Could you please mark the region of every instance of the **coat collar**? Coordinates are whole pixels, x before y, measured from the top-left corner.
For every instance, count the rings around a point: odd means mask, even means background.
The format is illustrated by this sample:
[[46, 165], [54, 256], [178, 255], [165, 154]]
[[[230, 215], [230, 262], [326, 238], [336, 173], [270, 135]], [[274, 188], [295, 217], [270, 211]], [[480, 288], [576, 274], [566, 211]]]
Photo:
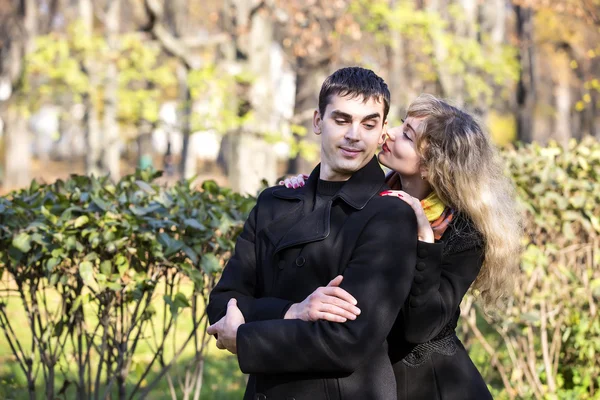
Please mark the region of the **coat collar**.
[[370, 199], [377, 194], [384, 183], [384, 175], [375, 156], [369, 163], [350, 178], [325, 206], [314, 209], [315, 194], [320, 173], [320, 164], [315, 168], [303, 187], [298, 189], [291, 189], [283, 187], [272, 192], [275, 197], [286, 200], [300, 200], [299, 204], [281, 217], [271, 222], [266, 228], [266, 232], [276, 246], [275, 252], [300, 244], [323, 240], [330, 234], [330, 222], [331, 204], [338, 198], [357, 210], [364, 208]]
[[[364, 208], [370, 199], [377, 194], [379, 190], [384, 183], [385, 176], [377, 161], [375, 155], [368, 164], [353, 174], [349, 180], [342, 187], [338, 193], [332, 197], [332, 202], [338, 198], [342, 200], [350, 206], [358, 210]], [[314, 199], [320, 174], [320, 163], [313, 171], [303, 187], [298, 189], [291, 189], [283, 187], [274, 191], [273, 195], [278, 198], [291, 200], [296, 199], [304, 201], [312, 206], [314, 203]]]

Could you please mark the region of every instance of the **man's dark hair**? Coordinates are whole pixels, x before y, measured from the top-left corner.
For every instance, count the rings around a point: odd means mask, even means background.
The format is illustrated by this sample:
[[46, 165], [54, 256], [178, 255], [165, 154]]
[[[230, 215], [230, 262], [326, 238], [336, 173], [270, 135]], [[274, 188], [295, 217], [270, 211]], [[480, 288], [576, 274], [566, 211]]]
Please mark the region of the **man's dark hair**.
[[383, 79], [370, 70], [359, 67], [346, 67], [338, 70], [333, 73], [323, 82], [319, 96], [319, 112], [323, 118], [326, 107], [329, 103], [332, 96], [337, 95], [343, 97], [347, 96], [354, 98], [362, 96], [365, 102], [370, 99], [374, 99], [378, 101], [383, 101], [384, 107], [384, 111], [383, 120], [386, 120], [389, 111], [390, 103], [390, 93], [387, 85]]

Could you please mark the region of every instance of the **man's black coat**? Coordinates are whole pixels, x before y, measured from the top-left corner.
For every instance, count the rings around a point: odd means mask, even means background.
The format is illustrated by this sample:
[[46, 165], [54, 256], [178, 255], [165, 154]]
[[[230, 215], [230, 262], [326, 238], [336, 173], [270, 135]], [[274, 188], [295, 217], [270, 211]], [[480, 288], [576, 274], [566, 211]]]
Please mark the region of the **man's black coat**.
[[[272, 187], [262, 192], [237, 241], [235, 253], [225, 268], [221, 279], [211, 294], [207, 312], [212, 325], [225, 315], [228, 301], [235, 297], [246, 321], [238, 330], [237, 342], [238, 360], [242, 372], [251, 374], [244, 399], [319, 400], [350, 399], [396, 399], [396, 388], [394, 375], [388, 355], [386, 338], [409, 293], [416, 263], [417, 229], [415, 213], [405, 202], [377, 194], [387, 189], [382, 171], [374, 157], [365, 167], [355, 173], [332, 199], [323, 206], [313, 210], [316, 188], [320, 171], [318, 165], [303, 188], [294, 190], [281, 187]], [[291, 304], [301, 302], [317, 288], [325, 285], [338, 274], [345, 276], [341, 286], [357, 299], [361, 313], [356, 320], [344, 323], [314, 322], [281, 319]]]

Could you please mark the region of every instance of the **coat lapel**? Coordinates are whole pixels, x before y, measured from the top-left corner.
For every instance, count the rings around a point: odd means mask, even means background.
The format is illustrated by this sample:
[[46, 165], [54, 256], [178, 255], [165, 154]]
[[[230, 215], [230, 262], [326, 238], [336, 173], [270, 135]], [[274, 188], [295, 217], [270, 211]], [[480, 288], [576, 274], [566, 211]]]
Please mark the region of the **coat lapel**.
[[320, 173], [320, 164], [313, 171], [303, 187], [296, 189], [289, 189], [284, 187], [277, 189], [273, 192], [274, 196], [284, 201], [297, 202], [298, 204], [287, 212], [281, 217], [274, 220], [265, 228], [265, 232], [276, 246], [275, 252], [300, 244], [324, 239], [328, 233], [329, 227], [329, 215], [330, 207], [321, 207], [317, 210], [313, 210], [314, 206], [316, 189]]
[[352, 207], [358, 210], [362, 209], [372, 197], [378, 193], [384, 183], [384, 175], [374, 156], [367, 165], [353, 175], [333, 198], [323, 206], [313, 210], [317, 185], [320, 174], [320, 164], [315, 168], [304, 186], [298, 189], [290, 189], [283, 187], [273, 191], [273, 195], [282, 200], [298, 202], [297, 206], [291, 209], [284, 215], [274, 220], [265, 228], [265, 232], [276, 247], [275, 252], [298, 245], [323, 240], [328, 236], [330, 231], [330, 217], [332, 204], [336, 199], [340, 199]]

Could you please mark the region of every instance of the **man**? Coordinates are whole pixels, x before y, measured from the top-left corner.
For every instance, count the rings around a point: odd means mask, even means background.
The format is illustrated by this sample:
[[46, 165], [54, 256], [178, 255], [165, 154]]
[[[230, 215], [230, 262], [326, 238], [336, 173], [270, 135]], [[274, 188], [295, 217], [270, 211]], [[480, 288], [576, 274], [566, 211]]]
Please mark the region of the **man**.
[[[374, 154], [383, 139], [389, 107], [389, 91], [384, 81], [370, 70], [354, 67], [337, 70], [323, 83], [313, 121], [314, 132], [322, 137], [321, 161], [302, 188], [294, 190], [279, 186], [262, 192], [237, 241], [235, 253], [224, 270], [220, 281], [211, 294], [207, 311], [211, 324], [208, 332], [217, 336], [219, 347], [237, 353], [240, 369], [250, 376], [244, 399], [330, 400], [337, 399], [394, 399], [396, 395], [395, 379], [388, 355], [386, 338], [409, 292], [416, 260], [417, 230], [415, 214], [407, 204], [378, 194], [388, 188]], [[360, 310], [360, 317], [343, 323], [294, 319], [301, 311], [303, 300], [319, 287], [323, 286], [339, 275], [343, 276], [342, 289], [353, 295]]]

